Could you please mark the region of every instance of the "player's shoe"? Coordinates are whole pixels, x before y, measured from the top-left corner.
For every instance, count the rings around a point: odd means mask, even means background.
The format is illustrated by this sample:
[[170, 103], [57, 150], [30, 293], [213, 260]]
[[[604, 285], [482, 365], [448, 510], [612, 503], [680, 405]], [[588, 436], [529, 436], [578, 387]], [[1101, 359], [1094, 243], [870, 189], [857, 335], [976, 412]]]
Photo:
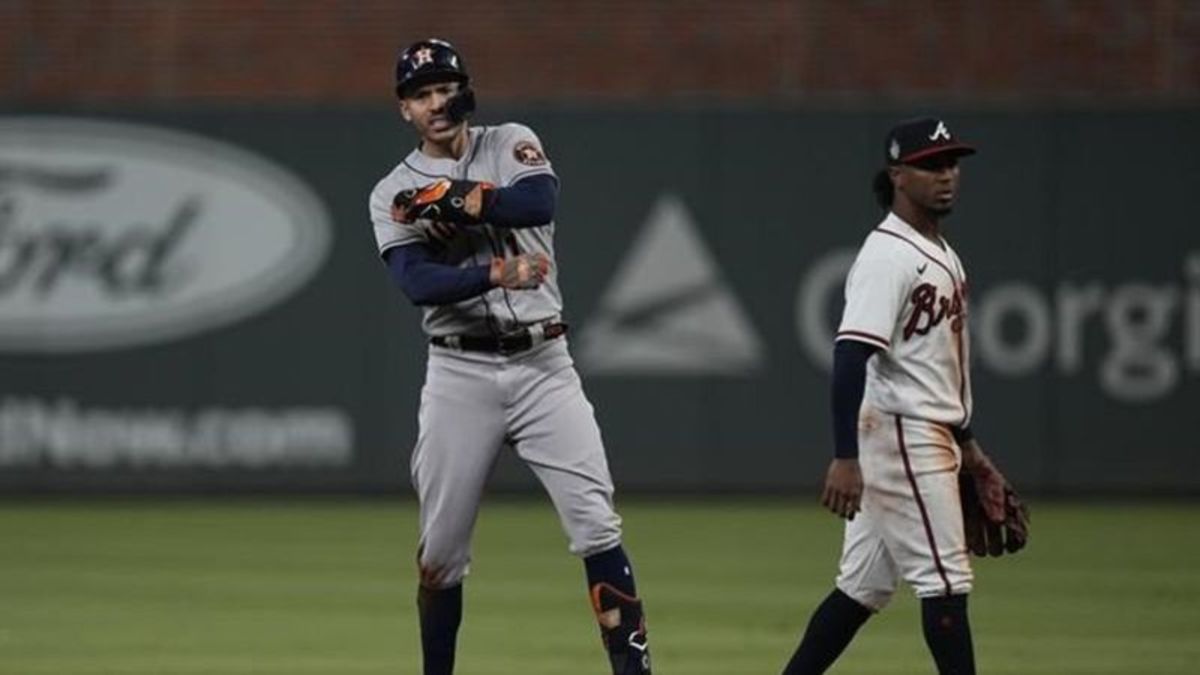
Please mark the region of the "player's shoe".
[[602, 640], [611, 662], [614, 675], [651, 675], [647, 634], [641, 601], [623, 593], [607, 583], [599, 583], [591, 588], [591, 601], [600, 627]]

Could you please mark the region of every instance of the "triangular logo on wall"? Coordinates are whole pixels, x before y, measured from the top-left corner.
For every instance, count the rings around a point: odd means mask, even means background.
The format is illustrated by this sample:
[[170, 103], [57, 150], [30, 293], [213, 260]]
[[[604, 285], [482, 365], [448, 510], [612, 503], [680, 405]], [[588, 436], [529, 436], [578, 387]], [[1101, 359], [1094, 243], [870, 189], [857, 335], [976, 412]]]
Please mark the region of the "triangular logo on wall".
[[669, 194], [659, 198], [601, 300], [599, 311], [580, 334], [578, 354], [582, 369], [593, 374], [619, 374], [736, 375], [751, 372], [763, 364], [763, 345], [748, 317], [721, 274], [715, 260], [706, 247], [688, 210], [680, 198]]

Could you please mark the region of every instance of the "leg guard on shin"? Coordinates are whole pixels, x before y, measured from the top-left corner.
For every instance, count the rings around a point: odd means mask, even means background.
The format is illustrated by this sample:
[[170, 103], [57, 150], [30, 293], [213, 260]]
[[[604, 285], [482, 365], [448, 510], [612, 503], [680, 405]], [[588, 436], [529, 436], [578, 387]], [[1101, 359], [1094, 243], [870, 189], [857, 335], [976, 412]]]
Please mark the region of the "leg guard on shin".
[[622, 592], [607, 583], [597, 583], [591, 589], [591, 601], [600, 627], [602, 639], [610, 658], [614, 675], [650, 675], [650, 658], [643, 610], [641, 601]]

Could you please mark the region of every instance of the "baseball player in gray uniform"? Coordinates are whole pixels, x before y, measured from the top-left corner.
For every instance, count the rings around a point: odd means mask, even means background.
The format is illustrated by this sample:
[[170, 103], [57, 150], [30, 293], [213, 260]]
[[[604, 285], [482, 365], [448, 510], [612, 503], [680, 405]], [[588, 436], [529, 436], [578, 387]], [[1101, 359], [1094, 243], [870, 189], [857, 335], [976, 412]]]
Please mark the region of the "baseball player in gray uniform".
[[[1012, 491], [973, 436], [967, 321], [967, 280], [961, 260], [940, 233], [940, 221], [950, 213], [959, 185], [959, 158], [976, 151], [955, 139], [942, 119], [923, 118], [903, 122], [890, 131], [884, 143], [885, 168], [876, 175], [874, 189], [886, 216], [866, 238], [847, 277], [845, 307], [834, 350], [833, 403], [835, 454], [827, 473], [822, 501], [826, 507], [848, 520], [836, 587], [815, 611], [800, 645], [784, 671], [785, 675], [809, 675], [826, 671], [870, 616], [887, 605], [900, 579], [908, 583], [921, 600], [925, 639], [941, 674], [968, 675], [976, 672], [966, 602], [973, 581], [959, 480], [978, 486], [978, 498], [995, 530], [1003, 522]], [[1007, 542], [1011, 552], [1023, 545], [1023, 538]]]
[[613, 506], [613, 487], [598, 426], [569, 354], [553, 247], [558, 181], [536, 134], [524, 125], [468, 126], [475, 99], [461, 55], [444, 40], [426, 39], [402, 51], [395, 71], [400, 113], [420, 137], [419, 145], [375, 186], [368, 201], [378, 249], [393, 279], [413, 303], [424, 308], [423, 328], [429, 337], [427, 372], [419, 412], [419, 433], [411, 459], [412, 479], [420, 501], [419, 582], [418, 602], [425, 675], [451, 674], [462, 611], [462, 584], [469, 567], [471, 538], [487, 476], [501, 447], [511, 447], [531, 468], [550, 495], [569, 541], [569, 550], [584, 560], [589, 595], [615, 675], [649, 674], [650, 665], [643, 611], [622, 541], [621, 521]]

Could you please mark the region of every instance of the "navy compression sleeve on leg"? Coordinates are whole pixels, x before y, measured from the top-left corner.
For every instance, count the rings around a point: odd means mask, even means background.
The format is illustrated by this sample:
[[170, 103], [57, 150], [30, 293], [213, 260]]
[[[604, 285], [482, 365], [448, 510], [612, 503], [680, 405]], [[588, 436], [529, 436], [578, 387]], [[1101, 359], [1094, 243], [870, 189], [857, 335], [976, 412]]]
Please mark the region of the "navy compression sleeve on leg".
[[853, 340], [840, 340], [835, 343], [831, 399], [832, 405], [835, 457], [849, 459], [858, 457], [858, 417], [865, 391], [866, 368], [868, 359], [880, 348]]
[[421, 585], [418, 592], [418, 605], [423, 658], [423, 675], [452, 675], [454, 668], [457, 635], [462, 617], [462, 584], [448, 588], [435, 590]]
[[816, 675], [825, 672], [847, 647], [859, 629], [871, 616], [871, 611], [851, 598], [840, 590], [834, 589], [814, 612], [800, 644], [783, 671], [783, 675]]
[[921, 600], [923, 631], [927, 644], [941, 675], [976, 675], [972, 639], [967, 610], [967, 595], [951, 595], [947, 596], [925, 598]]

